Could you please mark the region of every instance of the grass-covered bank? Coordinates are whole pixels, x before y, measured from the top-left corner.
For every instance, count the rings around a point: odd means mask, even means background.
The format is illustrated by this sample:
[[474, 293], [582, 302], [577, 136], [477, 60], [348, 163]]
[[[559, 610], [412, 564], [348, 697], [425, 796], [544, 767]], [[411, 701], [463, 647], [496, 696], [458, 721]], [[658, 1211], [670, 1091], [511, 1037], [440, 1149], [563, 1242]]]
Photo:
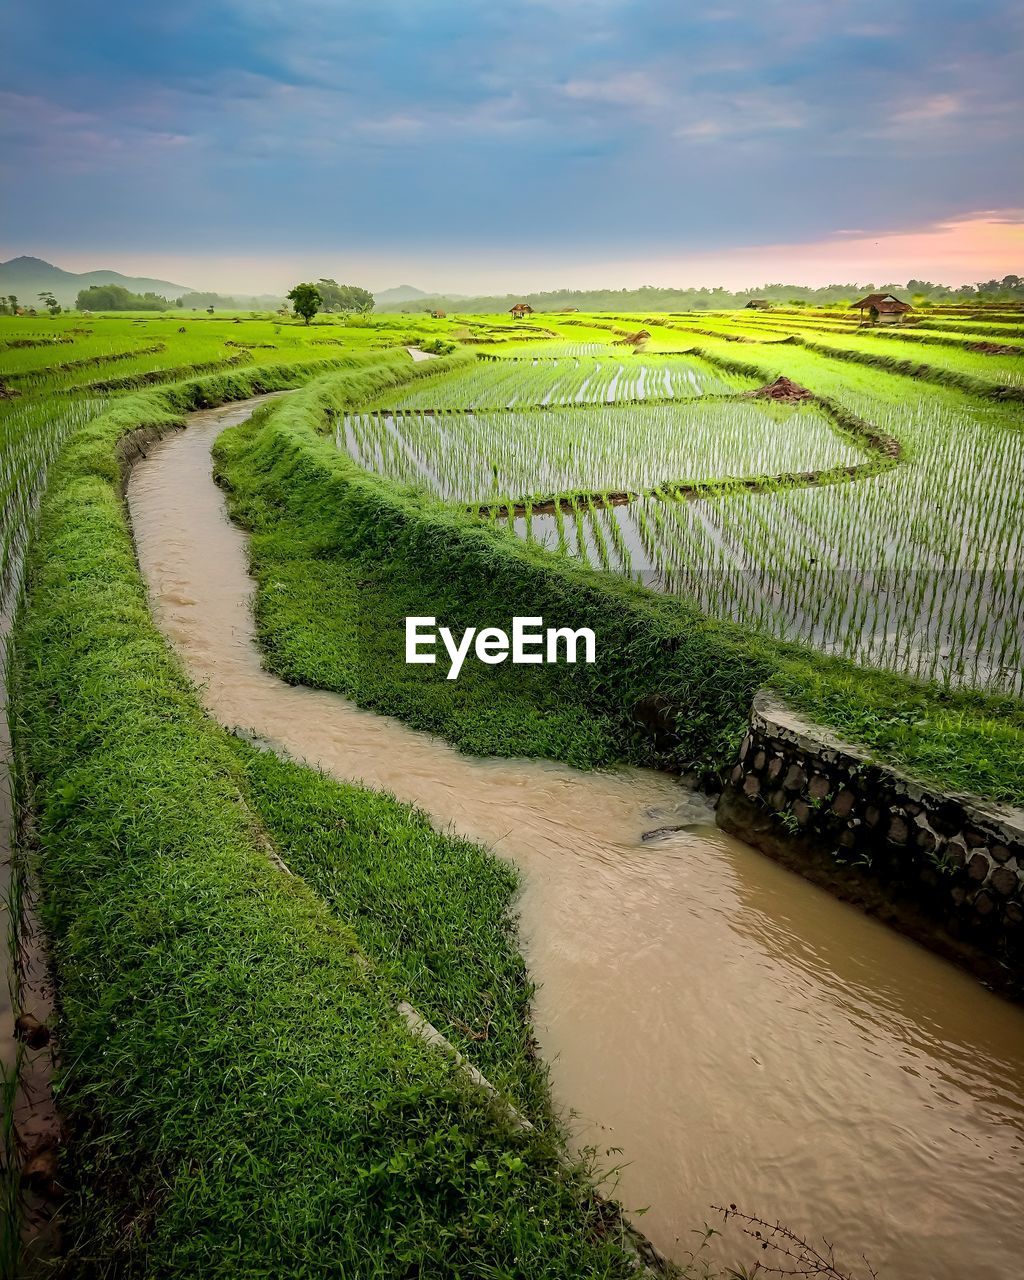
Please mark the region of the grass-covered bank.
[[[589, 571], [528, 546], [418, 493], [361, 472], [324, 434], [332, 415], [360, 404], [348, 379], [322, 379], [268, 416], [225, 433], [215, 450], [235, 516], [253, 531], [252, 560], [258, 582], [257, 619], [270, 666], [287, 679], [339, 690], [366, 705], [441, 733], [465, 749], [486, 754], [533, 754], [595, 765], [619, 758], [715, 772], [731, 762], [756, 688], [767, 683], [804, 711], [892, 763], [941, 786], [1017, 803], [1024, 801], [1024, 707], [1015, 698], [946, 689], [814, 654], [709, 620], [682, 602], [644, 591], [615, 576]], [[401, 625], [406, 614], [432, 614], [454, 629], [504, 623], [514, 614], [543, 615], [548, 626], [591, 626], [598, 635], [599, 662], [593, 667], [467, 667], [456, 684], [444, 679], [445, 667], [405, 667]]]
[[234, 745], [244, 769], [247, 798], [284, 860], [354, 933], [380, 980], [399, 999], [407, 999], [523, 1111], [542, 1127], [548, 1127], [545, 1069], [536, 1057], [528, 1016], [533, 987], [517, 947], [513, 900], [520, 886], [516, 869], [471, 842], [438, 834], [427, 816], [381, 793], [338, 781], [235, 739]]
[[[504, 912], [513, 887], [508, 874], [481, 851], [437, 835], [407, 809], [246, 753], [206, 717], [151, 619], [120, 495], [119, 451], [131, 432], [173, 429], [183, 410], [289, 384], [289, 375], [253, 370], [126, 398], [72, 436], [53, 468], [30, 553], [27, 598], [16, 631], [14, 721], [23, 780], [32, 801], [44, 914], [59, 991], [64, 1072], [58, 1087], [71, 1138], [65, 1168], [66, 1275], [83, 1276], [625, 1276], [630, 1266], [582, 1176], [563, 1171], [551, 1136], [518, 1130], [444, 1058], [411, 1037], [393, 1008], [396, 997], [414, 999], [468, 1047], [489, 1017], [488, 1064], [519, 1105], [549, 1129], [543, 1079], [529, 1055], [528, 988]], [[413, 871], [446, 876], [450, 924], [424, 920]], [[272, 867], [262, 842], [260, 816], [317, 889]], [[391, 878], [386, 904], [375, 901], [388, 869], [375, 861], [377, 847], [407, 850], [410, 882]], [[406, 370], [397, 358], [348, 375], [365, 390]], [[333, 823], [334, 840], [293, 829], [290, 807]], [[457, 932], [471, 893], [478, 927]], [[458, 987], [455, 952], [460, 966], [474, 975], [474, 990]]]

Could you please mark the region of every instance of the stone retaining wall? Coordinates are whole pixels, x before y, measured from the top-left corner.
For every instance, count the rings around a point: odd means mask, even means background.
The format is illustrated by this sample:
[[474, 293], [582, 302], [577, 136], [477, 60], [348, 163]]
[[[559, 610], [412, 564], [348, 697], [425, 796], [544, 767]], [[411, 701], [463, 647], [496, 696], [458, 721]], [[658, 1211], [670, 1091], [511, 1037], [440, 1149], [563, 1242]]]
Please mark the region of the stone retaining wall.
[[860, 749], [837, 740], [827, 730], [804, 721], [764, 690], [755, 696], [749, 730], [717, 808], [718, 825], [848, 898], [854, 900], [934, 948], [967, 965], [1004, 990], [1024, 995], [1024, 812], [968, 796], [933, 791], [893, 769], [875, 763]]

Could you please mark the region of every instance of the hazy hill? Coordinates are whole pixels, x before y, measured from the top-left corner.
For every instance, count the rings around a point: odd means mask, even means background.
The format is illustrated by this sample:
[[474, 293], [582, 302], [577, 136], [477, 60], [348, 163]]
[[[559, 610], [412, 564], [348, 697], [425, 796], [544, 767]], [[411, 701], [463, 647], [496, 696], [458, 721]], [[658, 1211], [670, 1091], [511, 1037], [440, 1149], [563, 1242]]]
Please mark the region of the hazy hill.
[[374, 294], [375, 303], [379, 307], [386, 305], [409, 303], [428, 297], [427, 293], [413, 286], [407, 285], [400, 285]]
[[179, 296], [191, 291], [189, 287], [158, 279], [130, 277], [111, 270], [96, 270], [78, 274], [67, 271], [35, 257], [21, 256], [0, 264], [0, 295], [16, 295], [24, 306], [37, 306], [39, 292], [50, 291], [62, 306], [73, 307], [79, 290], [95, 285], [112, 284], [120, 285], [134, 293], [152, 292], [172, 300]]

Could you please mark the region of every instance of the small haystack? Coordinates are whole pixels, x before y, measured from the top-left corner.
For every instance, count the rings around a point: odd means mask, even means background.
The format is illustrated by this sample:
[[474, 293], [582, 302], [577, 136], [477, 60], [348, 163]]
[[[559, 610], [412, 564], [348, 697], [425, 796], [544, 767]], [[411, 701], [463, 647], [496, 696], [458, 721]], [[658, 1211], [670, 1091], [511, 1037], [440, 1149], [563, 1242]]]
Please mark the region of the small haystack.
[[628, 334], [616, 341], [614, 345], [629, 345], [638, 346], [650, 339], [650, 335], [649, 331], [645, 329]]
[[771, 303], [765, 299], [750, 299], [745, 305], [745, 309], [766, 310], [771, 310]]
[[784, 376], [780, 376], [774, 381], [759, 388], [745, 393], [748, 398], [770, 399], [777, 402], [790, 403], [797, 403], [814, 398], [814, 393]]

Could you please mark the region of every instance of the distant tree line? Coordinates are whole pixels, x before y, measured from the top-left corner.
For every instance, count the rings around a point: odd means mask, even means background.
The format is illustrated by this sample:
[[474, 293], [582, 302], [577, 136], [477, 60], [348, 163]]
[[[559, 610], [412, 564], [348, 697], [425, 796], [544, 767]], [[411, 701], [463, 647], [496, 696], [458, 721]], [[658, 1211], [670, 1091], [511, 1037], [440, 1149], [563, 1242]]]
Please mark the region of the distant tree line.
[[76, 306], [77, 310], [102, 311], [161, 311], [169, 309], [172, 305], [168, 299], [152, 292], [136, 294], [121, 286], [112, 284], [90, 286], [77, 293]]
[[[33, 315], [37, 314], [37, 309], [31, 306], [25, 307], [20, 304], [17, 295], [12, 294], [0, 296], [0, 314], [8, 314], [13, 315], [26, 314]], [[43, 305], [52, 317], [59, 315], [63, 309], [51, 291], [42, 291], [37, 295]]]
[[917, 303], [947, 301], [1024, 301], [1024, 277], [1008, 275], [1001, 279], [953, 287], [921, 280], [910, 280], [904, 285], [894, 283], [876, 284], [839, 283], [817, 288], [775, 282], [737, 292], [722, 288], [678, 289], [650, 286], [629, 290], [560, 290], [528, 294], [451, 298], [439, 295], [410, 302], [386, 304], [383, 311], [421, 311], [448, 310], [469, 313], [507, 312], [516, 302], [525, 301], [537, 311], [551, 312], [571, 308], [589, 312], [651, 311], [658, 312], [740, 308], [751, 298], [761, 298], [779, 304], [825, 305], [853, 301], [873, 290], [908, 295]]
[[192, 309], [201, 309], [234, 310], [239, 309], [240, 304], [234, 298], [218, 294], [214, 292], [204, 292], [196, 291], [184, 294], [175, 300], [174, 304], [175, 308]]

